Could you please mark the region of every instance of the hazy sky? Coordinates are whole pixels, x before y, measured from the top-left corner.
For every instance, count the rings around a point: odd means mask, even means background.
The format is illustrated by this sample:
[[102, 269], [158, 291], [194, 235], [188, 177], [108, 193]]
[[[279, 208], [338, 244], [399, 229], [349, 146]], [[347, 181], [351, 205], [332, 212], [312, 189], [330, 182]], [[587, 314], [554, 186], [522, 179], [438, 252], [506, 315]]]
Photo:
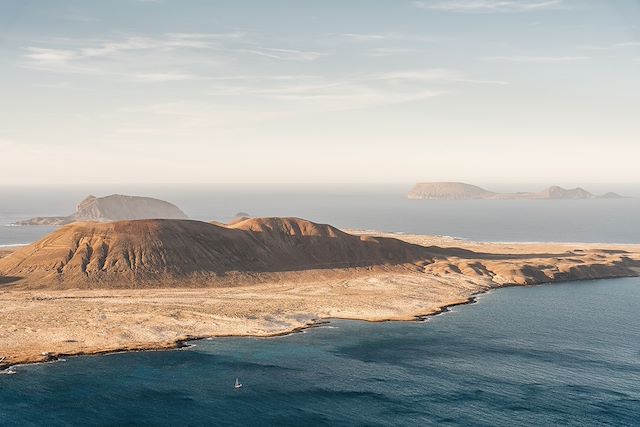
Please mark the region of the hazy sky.
[[640, 183], [640, 2], [636, 0], [441, 0], [205, 1], [171, 0], [47, 1], [1, 0], [0, 9], [0, 183], [219, 182], [408, 182], [430, 180], [459, 180], [482, 183], [528, 181], [570, 185], [592, 182]]

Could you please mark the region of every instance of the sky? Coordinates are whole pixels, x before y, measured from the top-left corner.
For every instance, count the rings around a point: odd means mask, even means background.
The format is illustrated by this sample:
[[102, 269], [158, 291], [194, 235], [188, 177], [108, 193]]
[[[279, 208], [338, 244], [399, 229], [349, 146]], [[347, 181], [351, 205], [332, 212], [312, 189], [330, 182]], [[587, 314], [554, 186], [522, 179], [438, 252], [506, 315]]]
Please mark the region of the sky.
[[598, 183], [640, 183], [640, 0], [325, 0], [321, 1], [277, 0], [109, 0], [0, 0], [0, 185], [30, 184], [157, 183], [410, 183], [418, 181], [463, 181], [475, 183], [534, 182], [571, 186]]

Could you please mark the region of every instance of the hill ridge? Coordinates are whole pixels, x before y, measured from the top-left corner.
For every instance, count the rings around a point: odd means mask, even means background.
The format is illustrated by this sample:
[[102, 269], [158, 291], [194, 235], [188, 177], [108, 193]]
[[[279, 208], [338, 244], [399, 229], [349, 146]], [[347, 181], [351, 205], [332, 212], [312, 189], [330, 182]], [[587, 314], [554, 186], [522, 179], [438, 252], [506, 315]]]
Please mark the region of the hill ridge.
[[393, 239], [351, 235], [326, 224], [320, 224], [297, 218], [253, 218], [226, 226], [191, 220], [154, 219], [104, 223], [94, 222], [77, 222], [62, 227], [37, 242], [0, 259], [0, 275], [24, 278], [26, 282], [53, 283], [62, 287], [69, 287], [75, 284], [96, 285], [109, 283], [114, 286], [125, 284], [175, 282], [182, 280], [203, 280], [207, 277], [223, 275], [234, 272], [251, 273], [292, 271], [309, 269], [344, 268], [411, 263], [429, 256], [427, 248]]

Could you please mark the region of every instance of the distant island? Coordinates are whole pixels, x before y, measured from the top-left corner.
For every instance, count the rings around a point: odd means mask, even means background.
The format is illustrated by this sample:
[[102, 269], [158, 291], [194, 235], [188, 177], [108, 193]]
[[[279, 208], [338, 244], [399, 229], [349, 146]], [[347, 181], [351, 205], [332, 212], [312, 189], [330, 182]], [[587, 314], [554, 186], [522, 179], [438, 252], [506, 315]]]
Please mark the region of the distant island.
[[150, 219], [187, 219], [187, 215], [176, 206], [168, 202], [154, 198], [114, 194], [109, 196], [103, 197], [88, 196], [77, 205], [75, 213], [66, 216], [44, 217], [38, 217], [15, 222], [15, 225], [52, 225], [57, 226], [79, 221], [92, 221], [105, 222], [127, 220]]
[[527, 192], [501, 193], [487, 190], [478, 186], [459, 182], [427, 182], [416, 184], [408, 194], [408, 199], [441, 200], [470, 200], [474, 199], [493, 200], [507, 200], [511, 199], [534, 200], [579, 200], [600, 198], [605, 199], [617, 199], [624, 197], [612, 191], [602, 195], [596, 195], [582, 188], [566, 189], [559, 186], [551, 186], [540, 192]]
[[51, 361], [70, 355], [178, 347], [190, 339], [220, 336], [273, 336], [311, 327], [332, 318], [370, 320], [410, 320], [442, 312], [451, 305], [471, 303], [477, 294], [498, 287], [560, 281], [635, 276], [640, 275], [640, 248], [636, 245], [475, 243], [438, 237], [343, 231], [331, 226], [296, 218], [244, 218], [229, 225], [189, 220], [157, 219], [110, 222], [76, 222], [64, 226], [27, 247], [0, 250], [0, 292], [3, 312], [8, 320], [0, 331], [0, 371], [14, 364]]

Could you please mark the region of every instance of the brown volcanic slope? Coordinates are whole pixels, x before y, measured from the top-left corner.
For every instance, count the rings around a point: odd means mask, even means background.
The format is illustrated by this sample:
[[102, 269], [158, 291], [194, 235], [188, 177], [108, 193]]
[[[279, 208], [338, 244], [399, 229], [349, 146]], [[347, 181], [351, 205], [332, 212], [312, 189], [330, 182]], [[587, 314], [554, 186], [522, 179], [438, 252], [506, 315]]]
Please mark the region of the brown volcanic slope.
[[18, 278], [23, 287], [106, 287], [203, 285], [212, 284], [223, 274], [248, 274], [335, 268], [346, 268], [415, 262], [429, 257], [427, 248], [393, 239], [350, 235], [332, 227], [294, 218], [258, 218], [245, 220], [226, 227], [197, 221], [181, 220], [144, 220], [109, 223], [86, 222], [69, 224], [33, 244], [23, 248], [0, 260], [0, 276]]

